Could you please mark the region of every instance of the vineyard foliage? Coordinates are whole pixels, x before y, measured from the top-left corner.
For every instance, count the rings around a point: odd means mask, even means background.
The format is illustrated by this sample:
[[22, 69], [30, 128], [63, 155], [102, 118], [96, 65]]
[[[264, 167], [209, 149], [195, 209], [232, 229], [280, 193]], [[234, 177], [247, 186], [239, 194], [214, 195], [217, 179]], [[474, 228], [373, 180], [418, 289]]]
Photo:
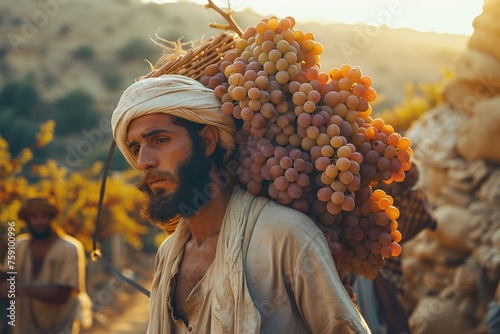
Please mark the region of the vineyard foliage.
[[[17, 155], [13, 157], [9, 151], [9, 143], [0, 135], [0, 230], [5, 231], [8, 223], [12, 221], [16, 222], [16, 233], [21, 233], [24, 229], [25, 222], [19, 220], [17, 213], [23, 202], [27, 198], [39, 195], [47, 195], [52, 197], [61, 211], [55, 222], [67, 233], [78, 238], [84, 245], [87, 251], [92, 250], [92, 241], [97, 213], [103, 166], [103, 162], [97, 162], [88, 170], [77, 172], [70, 171], [64, 166], [58, 164], [55, 160], [49, 159], [43, 164], [30, 163], [36, 150], [42, 148], [52, 140], [55, 123], [51, 120], [40, 125], [40, 131], [35, 135], [36, 143], [31, 147], [25, 148]], [[141, 249], [143, 245], [140, 237], [152, 230], [139, 214], [142, 197], [138, 190], [133, 186], [137, 175], [135, 171], [130, 170], [125, 172], [111, 173], [107, 180], [106, 191], [99, 227], [99, 241], [116, 233], [122, 234], [126, 242], [135, 249]], [[30, 178], [26, 176], [28, 170]]]

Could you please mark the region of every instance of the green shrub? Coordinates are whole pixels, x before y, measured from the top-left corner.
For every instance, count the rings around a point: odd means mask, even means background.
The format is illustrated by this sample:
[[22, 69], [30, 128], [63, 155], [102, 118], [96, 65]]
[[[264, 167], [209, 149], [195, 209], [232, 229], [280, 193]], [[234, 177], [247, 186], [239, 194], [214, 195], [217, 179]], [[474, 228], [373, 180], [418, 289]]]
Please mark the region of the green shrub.
[[84, 129], [89, 129], [98, 126], [99, 118], [99, 114], [94, 107], [94, 101], [91, 95], [79, 88], [68, 93], [63, 97], [56, 101], [53, 110], [56, 123], [56, 134], [63, 135], [77, 134]]
[[76, 49], [71, 52], [71, 56], [75, 59], [82, 60], [89, 60], [93, 58], [95, 54], [95, 53], [91, 46], [87, 45], [82, 45]]
[[159, 54], [160, 52], [150, 41], [139, 38], [134, 38], [125, 43], [125, 45], [118, 50], [118, 55], [120, 60], [125, 61], [148, 59], [151, 59], [155, 54]]
[[22, 117], [31, 117], [36, 114], [35, 107], [39, 104], [40, 100], [39, 94], [32, 83], [23, 81], [23, 82], [7, 82], [0, 92], [0, 108], [11, 108], [15, 110], [16, 114]]

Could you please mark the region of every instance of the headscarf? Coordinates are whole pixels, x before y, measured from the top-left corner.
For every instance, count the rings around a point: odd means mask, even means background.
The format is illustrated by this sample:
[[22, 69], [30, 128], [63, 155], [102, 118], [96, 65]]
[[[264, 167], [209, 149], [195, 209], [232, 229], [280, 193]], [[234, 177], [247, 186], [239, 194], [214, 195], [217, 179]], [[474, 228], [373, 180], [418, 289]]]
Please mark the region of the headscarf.
[[205, 87], [199, 82], [186, 76], [170, 74], [160, 76], [156, 78], [148, 78], [137, 81], [124, 91], [112, 115], [111, 121], [113, 135], [118, 147], [131, 166], [137, 169], [137, 160], [128, 148], [127, 135], [128, 127], [131, 121], [142, 116], [155, 113], [164, 113], [191, 121], [216, 127], [219, 133], [219, 140], [223, 148], [227, 149], [226, 160], [236, 147], [235, 135], [236, 127], [233, 116], [225, 114], [221, 111], [221, 102], [215, 95], [213, 90]]

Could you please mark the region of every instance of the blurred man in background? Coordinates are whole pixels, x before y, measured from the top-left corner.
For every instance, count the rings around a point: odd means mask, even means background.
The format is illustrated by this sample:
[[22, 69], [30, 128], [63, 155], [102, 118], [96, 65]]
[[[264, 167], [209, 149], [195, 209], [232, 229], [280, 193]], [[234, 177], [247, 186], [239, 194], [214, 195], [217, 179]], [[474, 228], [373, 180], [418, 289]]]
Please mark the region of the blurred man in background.
[[[85, 290], [85, 257], [83, 245], [76, 239], [64, 233], [52, 223], [60, 210], [47, 198], [32, 198], [27, 200], [18, 213], [19, 218], [26, 222], [28, 233], [19, 235], [16, 240], [16, 250], [15, 270], [9, 267], [4, 266], [5, 271], [17, 271], [15, 294], [15, 324], [12, 328], [14, 334], [79, 333], [81, 321], [86, 325], [91, 324], [91, 302]], [[2, 285], [2, 296], [6, 298], [6, 292], [9, 288], [3, 280]], [[85, 320], [80, 316], [86, 315]]]

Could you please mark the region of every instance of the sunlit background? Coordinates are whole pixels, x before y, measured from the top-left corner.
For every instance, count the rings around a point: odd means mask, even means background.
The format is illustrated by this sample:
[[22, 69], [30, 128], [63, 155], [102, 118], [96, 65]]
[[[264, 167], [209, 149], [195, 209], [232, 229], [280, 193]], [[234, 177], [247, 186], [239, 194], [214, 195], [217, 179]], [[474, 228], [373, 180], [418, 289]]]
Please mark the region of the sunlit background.
[[[290, 15], [302, 22], [358, 24], [367, 24], [376, 26], [385, 25], [391, 28], [408, 28], [418, 31], [469, 35], [473, 33], [472, 21], [481, 11], [483, 1], [473, 0], [445, 0], [441, 1], [431, 0], [390, 0], [386, 1], [376, 0], [336, 0], [332, 1], [316, 0], [299, 1], [295, 0], [232, 0], [229, 4], [233, 10], [238, 11], [248, 8], [262, 15], [276, 15], [282, 17]], [[157, 0], [153, 1], [145, 0], [143, 2], [167, 3], [176, 2], [192, 2], [200, 4], [206, 4], [204, 0]], [[221, 7], [227, 7], [228, 1], [220, 0], [214, 0], [215, 4]]]

